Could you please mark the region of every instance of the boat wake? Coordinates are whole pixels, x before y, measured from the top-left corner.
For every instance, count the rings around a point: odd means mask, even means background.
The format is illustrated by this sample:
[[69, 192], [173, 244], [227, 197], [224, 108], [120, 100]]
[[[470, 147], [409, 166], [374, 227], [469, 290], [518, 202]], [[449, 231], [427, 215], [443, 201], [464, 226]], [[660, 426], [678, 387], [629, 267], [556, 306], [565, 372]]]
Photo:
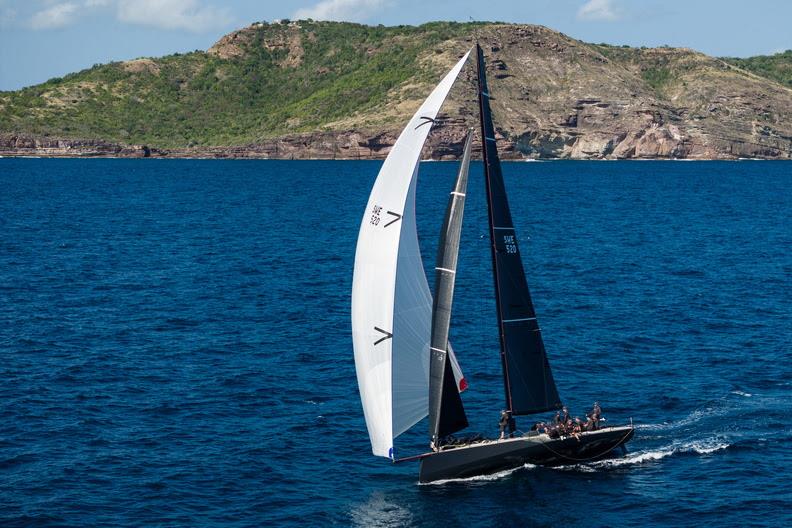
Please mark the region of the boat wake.
[[729, 410], [711, 406], [708, 407], [697, 409], [693, 411], [687, 416], [679, 420], [670, 422], [665, 422], [657, 424], [636, 424], [635, 429], [640, 430], [660, 431], [677, 429], [692, 425], [706, 418], [725, 415]]
[[653, 424], [635, 424], [636, 430], [657, 431], [662, 431], [682, 429], [693, 425], [705, 420], [743, 412], [747, 403], [745, 398], [752, 398], [754, 394], [735, 389], [720, 398], [712, 400], [701, 406], [693, 410], [686, 416], [678, 420]]
[[526, 463], [524, 465], [490, 474], [473, 476], [464, 478], [444, 479], [423, 483], [419, 483], [419, 485], [433, 486], [454, 483], [485, 482], [498, 480], [508, 476], [518, 471], [525, 469], [534, 469], [539, 467], [535, 465]]
[[675, 455], [687, 454], [708, 455], [727, 448], [731, 445], [720, 437], [714, 437], [709, 439], [675, 443], [654, 449], [638, 451], [626, 455], [622, 457], [566, 466], [560, 466], [552, 469], [563, 471], [594, 472], [625, 466], [639, 465], [660, 460]]
[[595, 462], [588, 464], [595, 468], [607, 468], [628, 465], [641, 464], [662, 459], [674, 455], [692, 453], [702, 455], [707, 455], [728, 448], [730, 444], [720, 439], [714, 438], [709, 440], [688, 442], [677, 444], [673, 444], [653, 450], [639, 451], [627, 455], [622, 458], [608, 459]]

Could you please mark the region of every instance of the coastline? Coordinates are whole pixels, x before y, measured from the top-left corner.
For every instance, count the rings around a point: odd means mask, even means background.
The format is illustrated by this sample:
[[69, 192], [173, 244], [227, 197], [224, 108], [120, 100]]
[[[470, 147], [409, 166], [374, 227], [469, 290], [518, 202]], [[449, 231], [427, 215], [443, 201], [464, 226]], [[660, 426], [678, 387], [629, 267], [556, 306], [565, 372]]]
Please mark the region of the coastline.
[[[349, 158], [337, 157], [333, 158], [315, 157], [277, 158], [272, 157], [252, 156], [243, 157], [237, 156], [192, 156], [188, 155], [166, 156], [152, 156], [146, 157], [138, 156], [100, 155], [73, 155], [65, 154], [61, 155], [33, 154], [24, 153], [14, 154], [0, 154], [0, 159], [53, 159], [84, 160], [93, 159], [102, 160], [115, 159], [119, 160], [124, 159], [179, 160], [197, 160], [262, 161], [362, 161], [383, 161], [385, 157], [355, 158]], [[637, 157], [633, 158], [522, 158], [502, 159], [502, 163], [529, 163], [533, 162], [548, 163], [556, 162], [560, 163], [569, 162], [730, 162], [790, 162], [792, 158], [784, 158], [756, 157], [752, 158], [738, 157], [706, 158]], [[446, 162], [453, 163], [460, 160], [453, 158], [438, 159], [433, 158], [422, 158], [420, 163], [439, 163]], [[481, 161], [478, 157], [472, 161]]]
[[[116, 159], [223, 159], [292, 160], [384, 160], [396, 139], [387, 133], [373, 135], [357, 132], [330, 134], [279, 138], [246, 145], [162, 148], [145, 145], [129, 145], [94, 139], [69, 139], [6, 134], [0, 134], [0, 157], [9, 158]], [[498, 140], [502, 160], [517, 162], [546, 161], [616, 161], [621, 160], [714, 161], [765, 160], [792, 160], [792, 152], [776, 149], [717, 148], [684, 149], [671, 151], [651, 149], [647, 152], [634, 150], [619, 155], [594, 153], [566, 152], [559, 156], [554, 152], [523, 152], [517, 143], [499, 135]], [[430, 137], [422, 154], [423, 161], [455, 161], [459, 159], [462, 146], [452, 131], [439, 129], [434, 137]], [[749, 152], [762, 155], [744, 155]]]

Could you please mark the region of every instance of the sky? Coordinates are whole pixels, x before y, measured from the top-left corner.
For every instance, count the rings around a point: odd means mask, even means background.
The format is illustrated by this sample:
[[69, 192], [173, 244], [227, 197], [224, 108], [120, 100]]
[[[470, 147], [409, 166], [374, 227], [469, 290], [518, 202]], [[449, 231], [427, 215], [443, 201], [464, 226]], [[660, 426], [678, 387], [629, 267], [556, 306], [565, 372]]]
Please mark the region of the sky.
[[226, 33], [258, 21], [309, 18], [320, 20], [340, 20], [383, 25], [416, 24], [438, 20], [478, 20], [541, 24], [587, 42], [649, 46], [667, 45], [693, 48], [713, 56], [744, 56], [772, 54], [792, 48], [792, 1], [784, 0], [503, 0], [91, 0], [0, 0], [0, 90], [13, 90], [86, 68], [98, 63], [206, 49]]

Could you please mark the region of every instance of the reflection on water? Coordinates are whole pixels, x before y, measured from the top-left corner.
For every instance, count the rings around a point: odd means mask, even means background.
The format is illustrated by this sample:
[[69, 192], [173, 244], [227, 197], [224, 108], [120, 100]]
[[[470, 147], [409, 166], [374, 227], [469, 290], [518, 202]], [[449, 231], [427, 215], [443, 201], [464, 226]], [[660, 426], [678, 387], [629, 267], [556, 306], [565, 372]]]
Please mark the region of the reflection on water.
[[409, 526], [413, 524], [413, 516], [408, 509], [388, 499], [382, 491], [375, 491], [370, 496], [366, 502], [353, 508], [350, 512], [350, 516], [354, 526], [358, 526], [363, 528], [378, 527], [398, 527]]

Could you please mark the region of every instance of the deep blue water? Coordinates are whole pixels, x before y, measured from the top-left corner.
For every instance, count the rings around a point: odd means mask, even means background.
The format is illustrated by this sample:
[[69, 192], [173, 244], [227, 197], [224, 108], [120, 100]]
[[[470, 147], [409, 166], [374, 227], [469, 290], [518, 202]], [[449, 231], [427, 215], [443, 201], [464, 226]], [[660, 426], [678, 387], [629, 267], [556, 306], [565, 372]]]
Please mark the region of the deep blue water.
[[[0, 526], [208, 526], [319, 525], [394, 526], [604, 526], [755, 525], [779, 527], [792, 525], [792, 164], [780, 162], [569, 162], [505, 164], [505, 170], [527, 274], [561, 396], [579, 415], [597, 398], [611, 422], [635, 421], [639, 427], [626, 458], [563, 469], [526, 468], [489, 478], [418, 486], [416, 464], [394, 465], [371, 454], [356, 387], [349, 323], [351, 274], [357, 231], [379, 162], [171, 161], [143, 160], [1, 160], [0, 165]], [[482, 183], [478, 164], [470, 183], [451, 338], [471, 386], [464, 396], [472, 429], [495, 435], [502, 390]], [[424, 163], [418, 190], [419, 227], [429, 267], [456, 164]], [[401, 456], [422, 452], [426, 443], [424, 422], [396, 442]]]

